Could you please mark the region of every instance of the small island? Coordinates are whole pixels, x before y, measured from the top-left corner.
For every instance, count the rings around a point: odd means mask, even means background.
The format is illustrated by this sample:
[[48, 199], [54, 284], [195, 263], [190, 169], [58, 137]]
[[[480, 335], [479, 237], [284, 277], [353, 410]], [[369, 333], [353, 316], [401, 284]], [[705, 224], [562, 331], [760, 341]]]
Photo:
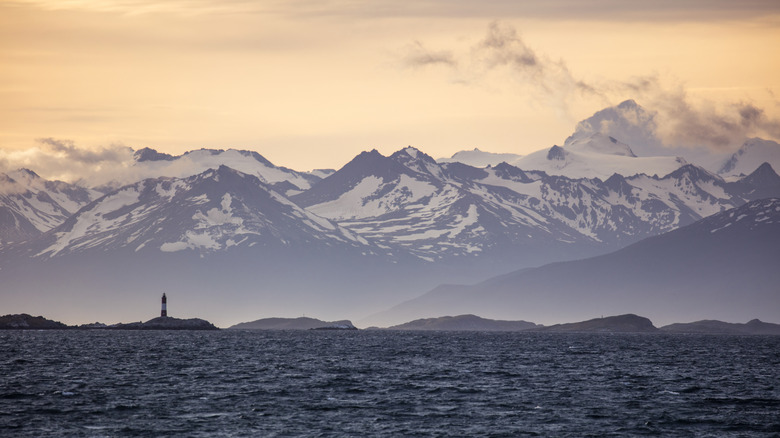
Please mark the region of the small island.
[[0, 316], [0, 329], [45, 330], [57, 329], [100, 330], [220, 330], [208, 321], [199, 318], [181, 319], [167, 316], [167, 297], [163, 293], [161, 304], [161, 316], [152, 319], [145, 322], [121, 323], [110, 325], [98, 322], [74, 326], [70, 326], [60, 322], [47, 319], [41, 316], [32, 316], [28, 314], [13, 314]]
[[661, 327], [660, 330], [669, 333], [712, 334], [747, 335], [780, 335], [780, 324], [767, 323], [756, 319], [754, 319], [745, 324], [735, 323], [730, 323], [714, 320], [704, 320], [688, 323], [676, 323]]
[[47, 319], [41, 316], [34, 316], [25, 313], [21, 314], [12, 314], [0, 316], [0, 329], [45, 330], [60, 329], [67, 329], [71, 327], [63, 323]]
[[106, 327], [108, 329], [131, 330], [219, 330], [216, 326], [205, 320], [197, 318], [186, 319], [182, 319], [166, 316], [157, 317], [145, 322], [121, 323]]
[[388, 330], [401, 330], [440, 331], [522, 331], [539, 328], [539, 325], [525, 321], [511, 321], [487, 319], [471, 314], [465, 315], [420, 319], [402, 324], [389, 327]]
[[303, 317], [297, 318], [267, 318], [236, 324], [227, 329], [254, 330], [357, 330], [350, 320], [344, 320], [328, 322], [313, 318]]
[[659, 331], [648, 318], [643, 317], [632, 314], [626, 314], [615, 316], [603, 317], [575, 323], [558, 324], [538, 329], [538, 331], [557, 332], [597, 332], [620, 333], [653, 333]]

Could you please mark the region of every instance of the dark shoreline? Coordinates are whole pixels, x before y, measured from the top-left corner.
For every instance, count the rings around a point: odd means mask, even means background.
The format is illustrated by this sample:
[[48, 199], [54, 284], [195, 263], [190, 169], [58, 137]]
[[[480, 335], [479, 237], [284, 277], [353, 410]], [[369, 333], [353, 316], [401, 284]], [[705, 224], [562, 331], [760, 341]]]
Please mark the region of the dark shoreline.
[[[563, 333], [631, 333], [654, 334], [702, 334], [725, 335], [780, 335], [780, 324], [768, 323], [755, 319], [745, 323], [730, 323], [714, 320], [704, 320], [688, 323], [675, 323], [656, 328], [649, 319], [632, 314], [623, 315], [603, 317], [579, 322], [543, 326], [523, 321], [503, 321], [481, 318], [474, 315], [462, 315], [455, 317], [426, 318], [387, 328], [370, 327], [362, 330], [413, 331], [417, 332], [426, 331], [446, 332], [463, 331], [490, 332]], [[39, 316], [32, 316], [28, 314], [13, 314], [0, 317], [0, 330], [185, 330], [208, 331], [221, 330], [208, 321], [198, 318], [182, 319], [171, 317], [159, 317], [143, 322], [122, 323], [110, 325], [95, 323], [71, 326]], [[346, 320], [334, 324], [307, 318], [301, 326], [294, 324], [304, 319], [298, 318], [268, 318], [278, 323], [271, 325], [254, 325], [244, 323], [231, 326], [227, 330], [247, 330], [251, 331], [284, 330], [351, 331], [360, 330]], [[523, 323], [514, 327], [506, 323]], [[313, 320], [324, 324], [313, 326]]]

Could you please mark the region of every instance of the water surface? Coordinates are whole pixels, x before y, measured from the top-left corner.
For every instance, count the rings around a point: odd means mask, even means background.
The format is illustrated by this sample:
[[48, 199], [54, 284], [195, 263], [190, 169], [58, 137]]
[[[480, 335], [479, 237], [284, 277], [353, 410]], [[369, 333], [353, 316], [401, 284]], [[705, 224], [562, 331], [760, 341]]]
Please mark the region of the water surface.
[[780, 337], [740, 336], [605, 334], [347, 331], [230, 331], [208, 332], [154, 331], [96, 331], [0, 331], [0, 434], [4, 436], [590, 436], [780, 436]]

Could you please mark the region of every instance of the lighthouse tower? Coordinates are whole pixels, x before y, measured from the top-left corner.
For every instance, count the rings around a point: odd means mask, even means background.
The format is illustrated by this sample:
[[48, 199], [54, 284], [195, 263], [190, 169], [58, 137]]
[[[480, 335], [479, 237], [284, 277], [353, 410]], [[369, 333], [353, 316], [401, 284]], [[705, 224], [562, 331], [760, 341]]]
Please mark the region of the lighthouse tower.
[[165, 294], [164, 292], [162, 296], [161, 309], [161, 317], [167, 317], [167, 299]]

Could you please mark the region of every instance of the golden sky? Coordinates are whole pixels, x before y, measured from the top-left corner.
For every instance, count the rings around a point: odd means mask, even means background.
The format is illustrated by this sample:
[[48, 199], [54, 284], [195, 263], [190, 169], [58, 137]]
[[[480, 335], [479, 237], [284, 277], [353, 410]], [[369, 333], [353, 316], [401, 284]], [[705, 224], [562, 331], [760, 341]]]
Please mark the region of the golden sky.
[[449, 0], [388, 1], [111, 0], [0, 0], [0, 168], [23, 164], [34, 169], [35, 154], [48, 153], [46, 138], [72, 142], [74, 148], [99, 152], [120, 146], [147, 147], [174, 154], [202, 147], [254, 149], [274, 163], [300, 170], [340, 167], [361, 151], [375, 148], [387, 154], [410, 144], [437, 158], [472, 148], [523, 154], [563, 142], [579, 120], [630, 97], [649, 109], [680, 108], [708, 120], [736, 119], [735, 111], [744, 104], [761, 111], [762, 124], [746, 127], [743, 134], [777, 139], [780, 113], [780, 11], [779, 1], [625, 1], [611, 0], [481, 1]]

